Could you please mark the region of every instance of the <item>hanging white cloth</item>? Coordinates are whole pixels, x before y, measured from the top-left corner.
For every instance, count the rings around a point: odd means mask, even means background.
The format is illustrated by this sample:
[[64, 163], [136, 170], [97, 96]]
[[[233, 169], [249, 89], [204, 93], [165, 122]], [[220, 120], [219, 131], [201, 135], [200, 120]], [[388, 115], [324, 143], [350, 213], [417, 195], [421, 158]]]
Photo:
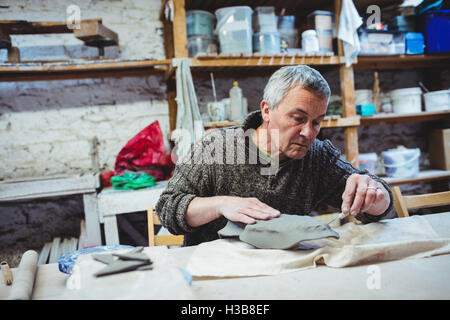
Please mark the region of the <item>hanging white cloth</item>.
[[363, 19], [359, 15], [352, 1], [353, 0], [342, 0], [342, 6], [340, 14], [339, 22], [338, 39], [342, 40], [343, 44], [344, 57], [345, 61], [347, 67], [351, 66], [351, 64], [355, 62], [357, 56], [360, 51], [360, 42], [358, 36], [357, 30], [363, 23]]
[[192, 144], [204, 135], [204, 128], [198, 105], [198, 101], [196, 95], [192, 77], [190, 70], [189, 59], [185, 58], [173, 59], [173, 66], [176, 67], [176, 95], [177, 109], [176, 130], [171, 134], [175, 142], [175, 148], [174, 152], [177, 156], [180, 159], [187, 154]]

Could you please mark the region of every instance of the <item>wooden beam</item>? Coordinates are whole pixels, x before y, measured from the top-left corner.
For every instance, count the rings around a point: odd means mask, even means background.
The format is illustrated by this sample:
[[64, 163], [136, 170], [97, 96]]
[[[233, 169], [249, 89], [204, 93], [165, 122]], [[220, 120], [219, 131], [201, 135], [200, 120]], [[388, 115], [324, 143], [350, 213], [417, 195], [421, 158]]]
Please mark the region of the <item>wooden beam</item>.
[[[75, 31], [68, 28], [66, 21], [62, 22], [35, 22], [20, 20], [0, 20], [0, 28], [4, 30], [4, 32], [10, 35], [13, 34], [50, 34], [71, 33]], [[94, 19], [89, 19], [81, 20], [80, 23], [102, 23], [102, 18], [96, 18]]]
[[101, 22], [97, 21], [80, 21], [80, 28], [73, 30], [75, 37], [82, 41], [88, 46], [103, 47], [107, 46], [118, 45], [119, 41], [117, 33], [111, 30], [104, 26]]
[[181, 58], [188, 57], [187, 42], [186, 12], [185, 5], [185, 0], [174, 0], [174, 15], [173, 28], [174, 50], [174, 54], [175, 58]]

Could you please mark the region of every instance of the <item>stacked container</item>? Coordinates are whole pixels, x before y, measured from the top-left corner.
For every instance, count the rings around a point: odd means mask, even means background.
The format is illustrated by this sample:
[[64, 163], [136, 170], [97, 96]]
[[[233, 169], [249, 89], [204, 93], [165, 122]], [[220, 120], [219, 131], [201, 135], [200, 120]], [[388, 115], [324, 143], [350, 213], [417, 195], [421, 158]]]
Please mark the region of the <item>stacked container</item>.
[[252, 52], [252, 9], [247, 6], [236, 6], [232, 7], [227, 7], [216, 10], [215, 14], [217, 18], [217, 24], [215, 33], [218, 35], [220, 46], [220, 51], [223, 53], [246, 53], [251, 54]]
[[214, 35], [214, 25], [216, 21], [215, 16], [211, 13], [206, 11], [200, 10], [191, 10], [186, 13], [186, 19], [188, 42], [188, 53], [189, 57], [193, 57], [199, 53], [218, 53], [218, 43], [217, 39]]
[[252, 38], [253, 42], [253, 52], [275, 54], [280, 53], [280, 36], [277, 30], [276, 24], [275, 7], [266, 6], [264, 7], [256, 7], [252, 17], [252, 21], [253, 29], [254, 33]]
[[281, 47], [290, 48], [298, 48], [299, 40], [298, 33], [298, 29], [295, 28], [295, 16], [286, 16], [276, 16], [277, 25], [277, 29], [280, 36]]
[[316, 10], [308, 15], [307, 18], [309, 27], [315, 30], [316, 32], [319, 43], [319, 52], [333, 52], [333, 13], [328, 11], [324, 11]]

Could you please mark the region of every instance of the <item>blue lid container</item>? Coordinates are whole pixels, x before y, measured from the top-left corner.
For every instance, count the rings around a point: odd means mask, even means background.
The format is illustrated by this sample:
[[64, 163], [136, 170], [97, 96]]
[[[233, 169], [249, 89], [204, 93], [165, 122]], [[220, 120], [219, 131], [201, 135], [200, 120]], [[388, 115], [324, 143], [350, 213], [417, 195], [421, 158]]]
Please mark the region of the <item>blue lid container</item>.
[[423, 54], [424, 52], [424, 38], [422, 34], [422, 33], [407, 32], [406, 34], [405, 32], [405, 50], [406, 54]]
[[449, 38], [450, 30], [450, 10], [444, 10], [432, 11], [424, 15], [424, 26], [425, 40], [426, 50], [428, 53], [441, 52], [450, 52], [450, 42]]

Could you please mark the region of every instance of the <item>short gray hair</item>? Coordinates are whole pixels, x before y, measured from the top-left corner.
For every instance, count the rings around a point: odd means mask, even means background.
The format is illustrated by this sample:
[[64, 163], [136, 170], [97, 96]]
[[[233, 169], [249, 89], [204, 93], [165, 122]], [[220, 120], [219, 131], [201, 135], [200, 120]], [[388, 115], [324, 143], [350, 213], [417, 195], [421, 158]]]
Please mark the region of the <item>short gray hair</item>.
[[328, 104], [331, 93], [328, 83], [318, 71], [305, 65], [297, 65], [293, 66], [285, 66], [276, 71], [270, 78], [264, 90], [264, 94], [263, 99], [267, 101], [271, 109], [275, 109], [279, 103], [292, 88], [299, 86], [299, 87], [311, 90], [319, 96], [326, 100]]

